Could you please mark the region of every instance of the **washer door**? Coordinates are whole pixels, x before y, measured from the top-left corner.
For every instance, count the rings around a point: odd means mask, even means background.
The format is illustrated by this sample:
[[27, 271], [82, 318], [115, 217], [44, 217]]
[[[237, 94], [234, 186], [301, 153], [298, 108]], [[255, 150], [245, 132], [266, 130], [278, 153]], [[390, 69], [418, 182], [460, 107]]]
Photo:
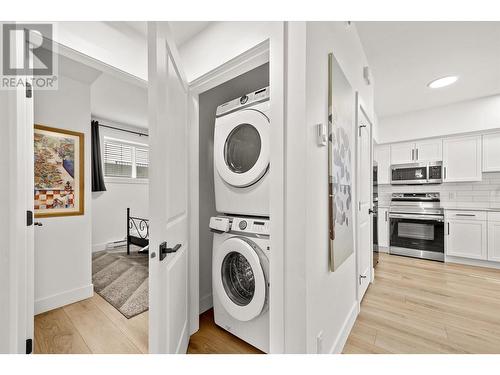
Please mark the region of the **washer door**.
[[252, 185], [260, 179], [266, 172], [269, 165], [269, 119], [262, 113], [256, 110], [250, 109], [235, 112], [218, 119], [215, 131], [214, 157], [217, 170], [219, 174], [226, 183], [236, 187], [244, 187]]
[[214, 254], [213, 267], [213, 276], [214, 288], [221, 303], [225, 309], [232, 317], [241, 321], [248, 321], [258, 316], [262, 311], [265, 305], [266, 299], [266, 281], [264, 272], [258, 255], [251, 245], [241, 238], [233, 237], [223, 242]]

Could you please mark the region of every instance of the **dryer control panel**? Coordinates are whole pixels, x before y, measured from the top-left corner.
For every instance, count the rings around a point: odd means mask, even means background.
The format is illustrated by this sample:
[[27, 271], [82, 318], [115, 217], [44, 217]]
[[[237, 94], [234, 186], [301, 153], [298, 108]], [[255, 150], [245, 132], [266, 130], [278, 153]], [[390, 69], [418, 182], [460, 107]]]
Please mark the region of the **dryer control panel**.
[[216, 115], [218, 117], [233, 111], [248, 107], [257, 103], [263, 102], [269, 99], [269, 87], [266, 87], [247, 94], [218, 106], [217, 108]]
[[270, 226], [269, 219], [252, 218], [238, 217], [234, 217], [232, 221], [231, 227], [231, 231], [252, 234], [264, 235], [269, 236], [270, 234]]

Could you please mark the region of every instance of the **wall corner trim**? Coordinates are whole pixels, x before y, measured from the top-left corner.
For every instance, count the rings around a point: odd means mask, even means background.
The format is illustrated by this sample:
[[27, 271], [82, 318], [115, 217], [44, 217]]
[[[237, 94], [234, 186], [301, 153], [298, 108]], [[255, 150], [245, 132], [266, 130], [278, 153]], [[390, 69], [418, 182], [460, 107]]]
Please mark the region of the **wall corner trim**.
[[57, 294], [42, 298], [35, 301], [34, 312], [35, 315], [48, 311], [73, 303], [92, 297], [94, 292], [93, 289], [93, 284], [89, 284], [89, 285], [67, 291]]
[[341, 354], [346, 342], [353, 327], [360, 310], [359, 304], [356, 299], [353, 304], [350, 311], [347, 316], [342, 326], [342, 328], [337, 337], [332, 347], [329, 352], [329, 354]]

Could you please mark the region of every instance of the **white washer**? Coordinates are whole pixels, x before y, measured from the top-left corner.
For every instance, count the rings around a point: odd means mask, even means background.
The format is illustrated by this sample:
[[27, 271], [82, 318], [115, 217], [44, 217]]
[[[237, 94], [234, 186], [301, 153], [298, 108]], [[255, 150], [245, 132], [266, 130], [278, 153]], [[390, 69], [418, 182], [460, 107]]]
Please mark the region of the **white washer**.
[[227, 217], [220, 216], [210, 218], [210, 228], [214, 231], [213, 244], [212, 279], [214, 312], [215, 323], [236, 336], [267, 353], [269, 349], [269, 312], [268, 308], [269, 296], [269, 220], [243, 217]]
[[219, 213], [242, 215], [269, 216], [269, 179], [270, 139], [270, 123], [268, 114], [270, 106], [269, 95], [269, 86], [221, 105], [217, 108], [214, 135], [214, 181], [216, 205], [216, 209]]

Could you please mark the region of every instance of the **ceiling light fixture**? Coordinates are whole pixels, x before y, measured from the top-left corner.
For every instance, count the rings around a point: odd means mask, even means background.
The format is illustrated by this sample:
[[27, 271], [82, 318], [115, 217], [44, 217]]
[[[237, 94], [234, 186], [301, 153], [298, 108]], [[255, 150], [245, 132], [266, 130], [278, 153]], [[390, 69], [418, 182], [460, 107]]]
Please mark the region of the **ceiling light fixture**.
[[458, 80], [458, 76], [447, 76], [445, 77], [439, 78], [434, 80], [430, 82], [427, 86], [431, 88], [440, 88], [448, 86], [454, 83]]

